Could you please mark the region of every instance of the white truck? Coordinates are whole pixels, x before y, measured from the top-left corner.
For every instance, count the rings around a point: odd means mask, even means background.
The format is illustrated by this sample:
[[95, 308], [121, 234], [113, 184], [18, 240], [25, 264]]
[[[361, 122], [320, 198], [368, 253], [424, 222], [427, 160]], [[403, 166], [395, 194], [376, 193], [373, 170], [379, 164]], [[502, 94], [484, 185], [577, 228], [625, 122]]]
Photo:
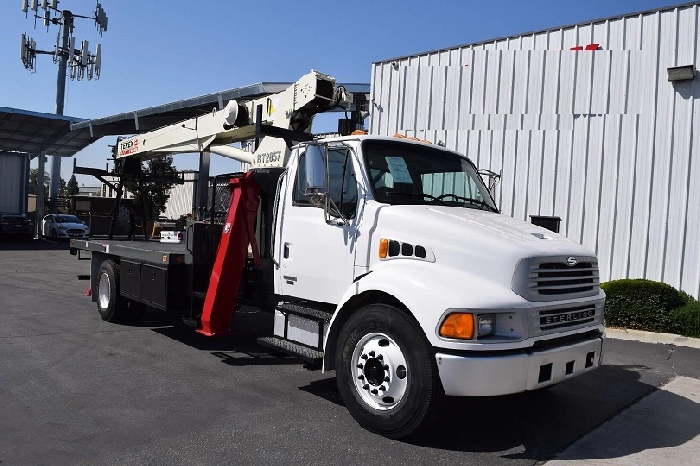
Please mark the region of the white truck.
[[[143, 159], [161, 154], [207, 150], [251, 164], [251, 171], [232, 179], [232, 196], [227, 219], [218, 227], [212, 222], [190, 222], [185, 245], [98, 239], [72, 240], [71, 248], [92, 251], [91, 278], [92, 294], [103, 320], [115, 321], [137, 303], [179, 313], [205, 335], [227, 333], [234, 308], [244, 302], [275, 313], [270, 336], [259, 339], [260, 343], [336, 371], [338, 386], [346, 407], [363, 427], [394, 439], [418, 433], [434, 419], [445, 396], [496, 396], [544, 388], [595, 369], [601, 364], [604, 338], [603, 312], [604, 294], [600, 289], [597, 260], [593, 252], [559, 234], [501, 214], [469, 157], [422, 141], [360, 134], [316, 139], [308, 134], [314, 114], [348, 103], [348, 97], [331, 77], [312, 71], [283, 93], [245, 103], [230, 102], [223, 110], [121, 141], [118, 157]], [[263, 140], [252, 154], [227, 144], [259, 137]]]

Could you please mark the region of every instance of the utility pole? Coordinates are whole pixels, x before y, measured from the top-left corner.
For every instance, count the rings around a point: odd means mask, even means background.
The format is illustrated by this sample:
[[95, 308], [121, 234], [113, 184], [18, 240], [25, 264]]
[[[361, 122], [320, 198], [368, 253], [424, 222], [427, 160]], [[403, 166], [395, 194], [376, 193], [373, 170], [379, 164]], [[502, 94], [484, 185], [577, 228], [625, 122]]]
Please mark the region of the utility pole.
[[[55, 112], [58, 115], [63, 115], [64, 107], [68, 57], [68, 54], [60, 53], [59, 57], [57, 81], [56, 89], [57, 88]], [[55, 201], [58, 197], [60, 188], [61, 157], [57, 156], [52, 156], [51, 181], [49, 197]], [[73, 29], [74, 21], [72, 13], [67, 10], [63, 10], [61, 14], [62, 18], [62, 26], [61, 50], [68, 50], [70, 33]], [[51, 203], [51, 213], [56, 213], [57, 209], [56, 202]]]
[[[58, 0], [30, 0], [22, 0], [22, 10], [28, 17], [28, 11], [32, 10], [36, 28], [37, 20], [42, 19], [48, 31], [50, 25], [57, 25], [61, 28], [60, 39], [56, 44], [54, 51], [46, 51], [37, 49], [35, 40], [23, 33], [21, 40], [21, 59], [26, 69], [35, 73], [36, 67], [36, 56], [40, 54], [53, 56], [53, 61], [58, 64], [57, 87], [55, 113], [63, 116], [64, 107], [66, 79], [70, 65], [70, 79], [99, 79], [101, 68], [101, 44], [97, 45], [95, 53], [90, 53], [88, 40], [82, 40], [80, 50], [75, 49], [75, 39], [73, 35], [75, 18], [93, 19], [100, 35], [107, 30], [108, 19], [99, 1], [92, 16], [77, 15], [68, 10], [62, 10], [58, 8]], [[59, 195], [60, 185], [61, 157], [52, 155], [50, 196], [51, 200], [51, 212], [56, 214], [57, 206], [56, 201]], [[39, 191], [38, 205], [42, 210], [37, 209], [37, 223], [40, 224], [43, 213], [43, 190]], [[44, 160], [40, 159], [40, 168], [39, 179], [43, 179]], [[43, 158], [47, 148], [43, 148], [38, 157]], [[43, 14], [38, 13], [39, 8], [43, 9]]]

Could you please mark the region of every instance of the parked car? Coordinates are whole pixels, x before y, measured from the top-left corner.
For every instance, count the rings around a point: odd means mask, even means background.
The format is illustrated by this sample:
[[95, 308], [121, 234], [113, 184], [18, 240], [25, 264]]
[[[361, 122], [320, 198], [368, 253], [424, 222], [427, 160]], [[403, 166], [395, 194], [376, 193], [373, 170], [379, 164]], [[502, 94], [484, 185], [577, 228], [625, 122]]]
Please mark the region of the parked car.
[[34, 223], [25, 214], [8, 214], [4, 213], [0, 215], [0, 238], [16, 238], [30, 240], [34, 238]]
[[49, 236], [54, 239], [71, 238], [88, 238], [88, 227], [84, 222], [74, 215], [66, 214], [49, 214], [44, 217], [42, 223], [42, 236]]

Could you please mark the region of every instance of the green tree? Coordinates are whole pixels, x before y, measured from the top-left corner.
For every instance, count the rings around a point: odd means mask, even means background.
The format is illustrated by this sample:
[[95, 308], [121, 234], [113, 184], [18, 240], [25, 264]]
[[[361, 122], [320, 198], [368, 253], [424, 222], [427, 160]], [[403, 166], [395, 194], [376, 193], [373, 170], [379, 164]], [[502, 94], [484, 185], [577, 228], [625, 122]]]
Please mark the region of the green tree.
[[68, 195], [67, 190], [67, 185], [66, 181], [62, 178], [60, 179], [59, 188], [59, 195], [60, 197], [64, 197]]
[[[145, 196], [147, 209], [158, 209], [158, 213], [165, 212], [165, 207], [170, 195], [170, 190], [173, 184], [171, 180], [175, 178], [178, 174], [177, 170], [173, 165], [173, 157], [168, 155], [151, 159], [145, 162], [142, 169], [142, 176], [146, 179], [152, 179], [143, 183], [143, 191]], [[134, 194], [134, 203], [141, 206], [141, 194], [138, 188], [138, 178], [135, 176], [129, 176], [125, 181], [125, 186], [128, 191]]]
[[79, 186], [74, 173], [69, 180], [66, 187], [66, 195], [70, 196], [71, 195], [77, 195], [79, 192]]
[[[29, 180], [29, 193], [31, 194], [38, 195], [38, 169], [34, 168], [30, 169]], [[46, 173], [44, 173], [44, 199], [48, 198], [49, 194], [50, 180], [50, 176]]]

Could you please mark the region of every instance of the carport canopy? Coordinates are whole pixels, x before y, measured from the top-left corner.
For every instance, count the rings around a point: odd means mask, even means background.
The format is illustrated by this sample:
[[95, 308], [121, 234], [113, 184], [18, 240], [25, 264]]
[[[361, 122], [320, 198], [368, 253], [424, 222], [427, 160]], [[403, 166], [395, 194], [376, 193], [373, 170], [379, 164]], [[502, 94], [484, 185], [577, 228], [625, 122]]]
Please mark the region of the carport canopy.
[[48, 155], [64, 157], [71, 157], [95, 141], [98, 137], [92, 137], [87, 130], [72, 130], [71, 125], [82, 121], [82, 119], [73, 117], [46, 113], [39, 113], [26, 110], [6, 107], [0, 107], [0, 151], [26, 153], [33, 157], [43, 151]]

